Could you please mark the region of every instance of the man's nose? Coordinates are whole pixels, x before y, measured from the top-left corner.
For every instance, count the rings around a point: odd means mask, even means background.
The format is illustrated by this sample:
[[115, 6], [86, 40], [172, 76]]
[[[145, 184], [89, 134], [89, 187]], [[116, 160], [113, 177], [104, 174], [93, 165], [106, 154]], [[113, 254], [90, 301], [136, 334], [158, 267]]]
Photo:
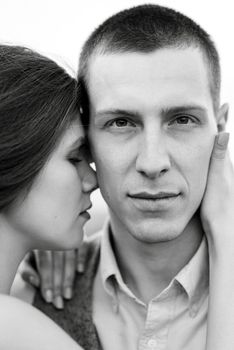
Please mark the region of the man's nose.
[[154, 178], [159, 176], [168, 171], [171, 166], [171, 162], [165, 138], [165, 136], [159, 132], [153, 130], [149, 130], [151, 131], [145, 132], [142, 136], [141, 141], [138, 146], [138, 153], [136, 163], [136, 170], [141, 173], [150, 178]]
[[89, 193], [93, 191], [98, 187], [96, 173], [88, 163], [87, 166], [86, 170], [82, 179], [82, 188], [84, 192], [88, 192]]

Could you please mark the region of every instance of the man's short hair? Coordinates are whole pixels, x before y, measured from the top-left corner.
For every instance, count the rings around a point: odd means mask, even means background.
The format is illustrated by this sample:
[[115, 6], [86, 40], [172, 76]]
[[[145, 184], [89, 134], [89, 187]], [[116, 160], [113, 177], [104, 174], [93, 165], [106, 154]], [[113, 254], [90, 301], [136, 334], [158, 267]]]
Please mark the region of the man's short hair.
[[214, 112], [216, 112], [219, 106], [220, 86], [220, 69], [219, 56], [215, 45], [209, 35], [197, 24], [193, 20], [182, 14], [172, 9], [157, 5], [149, 4], [135, 7], [122, 11], [114, 15], [102, 23], [90, 36], [84, 45], [80, 56], [79, 71], [78, 77], [83, 95], [83, 107], [84, 117], [87, 118], [89, 102], [88, 99], [88, 73], [90, 58], [96, 54], [122, 53], [131, 52], [149, 53], [161, 48], [176, 48], [181, 49], [191, 47], [200, 48], [208, 68], [208, 74], [211, 94], [213, 101]]

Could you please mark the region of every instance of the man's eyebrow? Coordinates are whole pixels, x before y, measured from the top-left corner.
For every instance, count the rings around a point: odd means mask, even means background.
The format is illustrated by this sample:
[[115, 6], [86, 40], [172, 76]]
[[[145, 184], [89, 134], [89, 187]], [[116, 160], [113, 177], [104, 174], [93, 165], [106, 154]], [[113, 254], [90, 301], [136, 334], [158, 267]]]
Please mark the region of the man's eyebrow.
[[[207, 108], [201, 105], [195, 104], [190, 104], [186, 105], [176, 106], [167, 107], [163, 107], [161, 110], [161, 114], [164, 115], [180, 113], [182, 112], [195, 111], [202, 113], [206, 115], [208, 113]], [[116, 117], [123, 117], [140, 118], [141, 116], [142, 115], [138, 112], [133, 110], [111, 109], [107, 109], [105, 110], [101, 110], [97, 112], [96, 112], [95, 116], [96, 118], [101, 117], [111, 117], [109, 116]]]
[[187, 104], [189, 105], [185, 105], [170, 107], [162, 108], [161, 113], [164, 115], [171, 114], [169, 113], [174, 114], [189, 111], [196, 111], [204, 113], [202, 114], [207, 114], [208, 112], [206, 107], [200, 105], [192, 104]]
[[134, 111], [118, 109], [106, 109], [108, 110], [104, 110], [98, 111], [95, 115], [95, 117], [103, 117], [107, 116], [120, 117], [132, 117], [139, 118], [140, 116], [140, 114], [138, 112]]

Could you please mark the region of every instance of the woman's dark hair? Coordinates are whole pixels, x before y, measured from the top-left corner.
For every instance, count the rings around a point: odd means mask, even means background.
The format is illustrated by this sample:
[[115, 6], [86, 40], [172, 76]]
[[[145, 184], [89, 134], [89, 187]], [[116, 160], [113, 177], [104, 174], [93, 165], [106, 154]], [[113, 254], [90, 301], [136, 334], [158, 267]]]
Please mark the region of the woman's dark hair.
[[0, 45], [0, 211], [6, 208], [13, 203], [20, 193], [30, 187], [33, 181], [44, 165], [66, 129], [77, 115], [78, 109], [78, 95], [77, 82], [53, 61], [33, 51], [23, 47], [6, 45]]

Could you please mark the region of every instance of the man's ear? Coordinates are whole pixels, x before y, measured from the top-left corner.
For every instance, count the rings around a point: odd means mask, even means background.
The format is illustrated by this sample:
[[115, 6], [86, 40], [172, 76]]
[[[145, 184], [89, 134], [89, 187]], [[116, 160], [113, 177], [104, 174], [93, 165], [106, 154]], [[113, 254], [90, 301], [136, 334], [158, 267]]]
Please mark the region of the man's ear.
[[220, 107], [216, 117], [217, 123], [218, 132], [220, 132], [225, 131], [226, 125], [228, 118], [229, 105], [226, 103]]

